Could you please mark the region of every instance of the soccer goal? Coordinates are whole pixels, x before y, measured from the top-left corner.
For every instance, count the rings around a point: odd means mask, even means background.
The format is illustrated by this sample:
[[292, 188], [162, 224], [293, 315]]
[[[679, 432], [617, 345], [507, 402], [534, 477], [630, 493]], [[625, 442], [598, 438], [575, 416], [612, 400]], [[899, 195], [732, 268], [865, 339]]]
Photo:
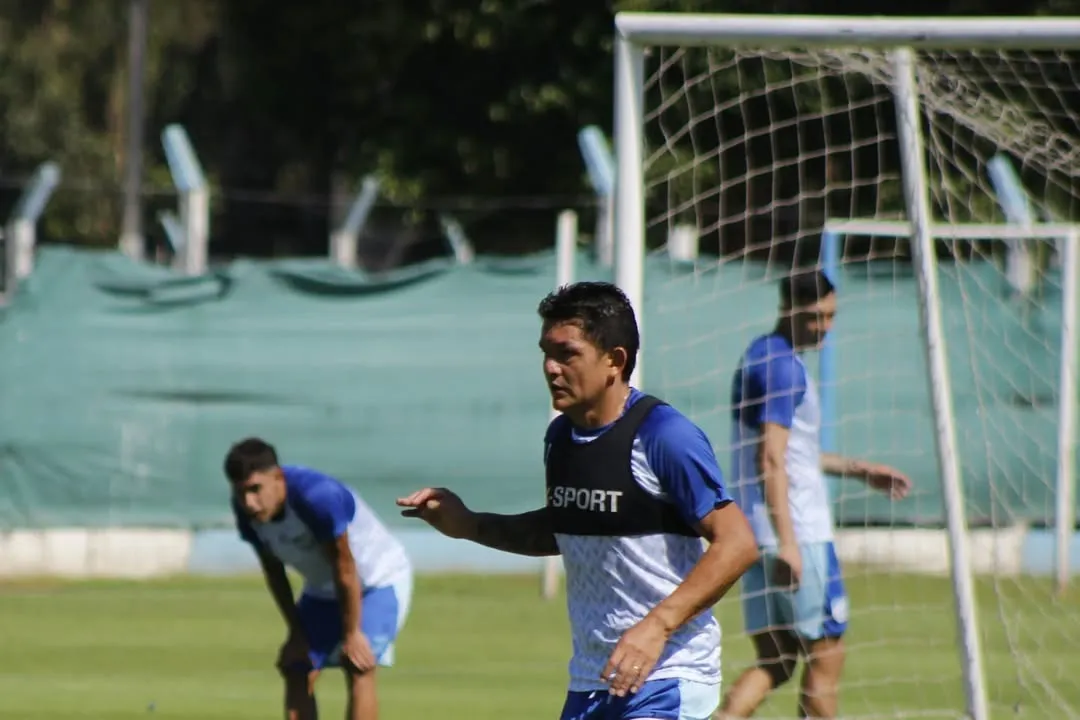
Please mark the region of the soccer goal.
[[[895, 503], [851, 480], [837, 479], [833, 487], [838, 546], [851, 599], [848, 667], [841, 692], [843, 717], [1077, 717], [1080, 711], [1080, 603], [1065, 598], [1075, 526], [1076, 328], [1080, 224], [1080, 52], [1080, 19], [887, 19], [622, 13], [616, 17], [615, 277], [640, 310], [645, 352], [635, 381], [686, 411], [706, 429], [727, 469], [731, 375], [747, 342], [777, 322], [777, 281], [795, 267], [822, 266], [839, 289], [839, 316], [824, 348], [806, 359], [820, 376], [824, 449], [897, 466], [916, 482], [913, 496]], [[736, 597], [723, 603], [725, 679], [751, 661]], [[790, 695], [780, 694], [763, 714], [790, 716]], [[697, 256], [687, 257], [687, 228], [695, 233]]]

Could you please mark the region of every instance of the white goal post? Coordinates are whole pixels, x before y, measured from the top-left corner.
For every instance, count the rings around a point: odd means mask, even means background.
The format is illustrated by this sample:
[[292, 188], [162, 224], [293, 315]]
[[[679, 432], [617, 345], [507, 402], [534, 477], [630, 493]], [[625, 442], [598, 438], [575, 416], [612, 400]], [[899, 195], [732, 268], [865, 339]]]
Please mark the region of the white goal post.
[[[964, 708], [895, 703], [880, 717], [967, 717], [986, 720], [1007, 700], [994, 694], [996, 679], [985, 658], [1003, 643], [1026, 699], [1043, 712], [1065, 717], [1080, 714], [1080, 693], [1047, 671], [1006, 627], [1021, 610], [1009, 604], [1016, 591], [994, 582], [989, 600], [977, 591], [974, 567], [988, 567], [974, 552], [969, 525], [953, 386], [958, 368], [950, 366], [956, 339], [943, 319], [938, 256], [944, 244], [957, 262], [993, 266], [982, 246], [995, 243], [1016, 254], [1033, 242], [1058, 241], [1060, 280], [1052, 293], [1060, 305], [1056, 376], [1049, 382], [1057, 398], [1055, 443], [1042, 451], [1054, 458], [1052, 484], [1056, 575], [1061, 588], [1068, 580], [1075, 522], [1076, 350], [1080, 224], [1080, 183], [1080, 155], [1072, 152], [1080, 139], [1080, 91], [1080, 54], [1075, 60], [1067, 53], [1080, 49], [1080, 18], [877, 18], [645, 13], [618, 13], [615, 19], [615, 145], [617, 164], [614, 209], [614, 278], [636, 307], [647, 357], [638, 363], [633, 383], [660, 391], [688, 386], [657, 364], [655, 346], [668, 344], [662, 322], [651, 326], [647, 320], [660, 312], [653, 283], [706, 283], [708, 274], [731, 263], [725, 232], [735, 214], [748, 237], [754, 209], [779, 203], [751, 198], [750, 185], [789, 161], [774, 156], [772, 168], [747, 162], [738, 179], [747, 188], [737, 212], [724, 209], [725, 150], [754, 136], [801, 132], [787, 115], [760, 131], [746, 122], [734, 139], [720, 114], [777, 91], [797, 107], [805, 85], [813, 95], [814, 121], [840, 121], [858, 111], [855, 90], [834, 114], [824, 108], [830, 81], [851, 89], [857, 82], [884, 89], [896, 127], [871, 140], [895, 150], [897, 209], [884, 209], [887, 175], [880, 168], [871, 191], [860, 189], [851, 170], [850, 193], [873, 192], [877, 216], [829, 214], [818, 221], [816, 234], [832, 237], [890, 238], [907, 248], [903, 266], [913, 275], [934, 453], [943, 509]], [[1014, 155], [1032, 172], [1065, 177], [1057, 189], [1070, 201], [1042, 214], [1046, 222], [1008, 223], [993, 205], [994, 197], [982, 175], [988, 146]], [[690, 215], [718, 243], [717, 261], [682, 270], [688, 280], [652, 279], [651, 249]], [[959, 344], [976, 345], [983, 309], [992, 293], [974, 295], [975, 283], [968, 275], [954, 283], [961, 301], [955, 324], [969, 334]], [[794, 193], [800, 201], [828, 193], [830, 180], [812, 180]], [[1035, 117], [1044, 97], [1057, 96], [1066, 112]], [[707, 352], [714, 328], [701, 327], [697, 350], [683, 345], [677, 353]], [[681, 103], [680, 126], [665, 125], [665, 111]], [[716, 309], [715, 324], [727, 323], [738, 308]], [[851, 132], [845, 151], [853, 158], [860, 141]], [[723, 465], [727, 438], [712, 437]], [[975, 377], [973, 396], [985, 391], [989, 380]], [[752, 249], [747, 239], [745, 255], [771, 254], [768, 247]], [[724, 408], [708, 404], [699, 414], [722, 415]], [[843, 250], [821, 248], [836, 263]], [[996, 637], [998, 623], [1006, 624], [1004, 641]], [[1039, 602], [1050, 608], [1055, 601], [1049, 592]], [[708, 383], [723, 385], [728, 378], [709, 376]], [[898, 278], [901, 261], [894, 258], [891, 273]], [[677, 65], [676, 82], [664, 78]], [[1060, 77], [1046, 69], [1059, 62]], [[1073, 629], [1054, 628], [1068, 638]], [[841, 286], [841, 320], [846, 309]], [[979, 406], [970, 417], [989, 412]], [[769, 63], [781, 68], [770, 76]]]

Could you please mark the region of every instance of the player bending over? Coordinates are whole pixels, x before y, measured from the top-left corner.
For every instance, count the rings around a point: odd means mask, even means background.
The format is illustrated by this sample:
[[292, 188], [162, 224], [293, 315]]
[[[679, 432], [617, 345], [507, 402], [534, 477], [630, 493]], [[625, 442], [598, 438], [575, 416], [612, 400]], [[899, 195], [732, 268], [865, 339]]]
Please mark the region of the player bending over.
[[908, 495], [910, 480], [894, 468], [821, 452], [820, 443], [820, 409], [817, 388], [800, 355], [805, 351], [818, 348], [832, 324], [836, 311], [835, 287], [821, 271], [798, 273], [780, 283], [781, 316], [773, 332], [755, 339], [747, 348], [733, 380], [733, 466], [736, 500], [748, 515], [763, 556], [742, 578], [744, 622], [757, 652], [757, 665], [744, 672], [727, 692], [720, 715], [724, 719], [749, 717], [772, 689], [790, 680], [800, 653], [806, 660], [801, 686], [799, 717], [835, 718], [838, 710], [838, 687], [845, 656], [842, 639], [848, 618], [848, 603], [833, 542], [833, 524], [825, 474], [853, 477], [898, 499]]
[[[285, 681], [286, 720], [313, 720], [318, 716], [313, 684], [323, 667], [342, 666], [345, 672], [348, 691], [347, 720], [377, 719], [376, 666], [393, 664], [393, 644], [405, 620], [412, 593], [412, 566], [403, 548], [355, 492], [333, 478], [304, 466], [280, 465], [274, 448], [258, 438], [249, 438], [231, 447], [223, 467], [233, 489], [232, 503], [240, 536], [255, 548], [270, 591], [288, 626], [287, 638], [280, 651], [277, 666]], [[285, 570], [287, 564], [305, 579], [300, 599], [295, 599]]]
[[[407, 516], [420, 517], [450, 537], [467, 539], [498, 550], [529, 556], [563, 556], [573, 649], [569, 667], [570, 683], [561, 720], [706, 720], [719, 704], [720, 629], [710, 610], [758, 556], [748, 521], [726, 493], [712, 448], [703, 432], [674, 408], [629, 386], [640, 341], [633, 308], [620, 290], [608, 283], [577, 283], [549, 295], [539, 305], [544, 376], [555, 408], [563, 413], [550, 424], [544, 442], [547, 506], [517, 516], [472, 512], [448, 489], [428, 487], [398, 501]], [[712, 543], [703, 551], [701, 536]]]

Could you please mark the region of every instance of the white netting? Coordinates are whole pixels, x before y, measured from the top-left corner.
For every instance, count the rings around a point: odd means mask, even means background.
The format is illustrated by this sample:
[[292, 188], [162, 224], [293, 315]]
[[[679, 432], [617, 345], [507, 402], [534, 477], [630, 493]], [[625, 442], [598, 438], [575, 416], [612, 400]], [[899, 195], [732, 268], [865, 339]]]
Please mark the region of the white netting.
[[[770, 331], [777, 320], [777, 280], [795, 265], [815, 266], [827, 255], [821, 238], [828, 221], [905, 218], [890, 58], [874, 50], [793, 51], [653, 48], [647, 57], [646, 194], [650, 257], [646, 277], [645, 385], [692, 415], [711, 435], [724, 468], [730, 471], [730, 382], [740, 354], [752, 337]], [[1055, 598], [1049, 580], [1018, 574], [1021, 563], [1051, 567], [1052, 541], [1024, 540], [1024, 525], [1046, 528], [1053, 523], [1062, 306], [1060, 256], [1053, 242], [968, 241], [941, 237], [939, 242], [941, 310], [946, 330], [957, 432], [973, 546], [988, 692], [995, 716], [1068, 717], [1080, 713], [1080, 616], [1075, 603]], [[849, 479], [834, 486], [839, 541], [852, 603], [849, 656], [840, 704], [844, 717], [957, 717], [964, 705], [933, 425], [908, 237], [839, 233], [840, 312], [832, 338], [833, 373], [824, 378], [825, 443], [844, 454], [889, 463], [909, 473], [917, 485], [913, 497], [895, 504]], [[1080, 220], [1080, 96], [1075, 59], [1061, 52], [920, 52], [916, 65], [935, 223], [1015, 223], [1026, 210], [1034, 222]], [[723, 605], [726, 685], [751, 661], [736, 598]], [[1012, 205], [1007, 219], [991, 176], [1014, 166], [1031, 204]], [[760, 715], [791, 716], [795, 707], [792, 688], [775, 695]], [[702, 256], [687, 263], [688, 244], [667, 239], [697, 235]], [[1006, 245], [1027, 250], [1007, 262]]]

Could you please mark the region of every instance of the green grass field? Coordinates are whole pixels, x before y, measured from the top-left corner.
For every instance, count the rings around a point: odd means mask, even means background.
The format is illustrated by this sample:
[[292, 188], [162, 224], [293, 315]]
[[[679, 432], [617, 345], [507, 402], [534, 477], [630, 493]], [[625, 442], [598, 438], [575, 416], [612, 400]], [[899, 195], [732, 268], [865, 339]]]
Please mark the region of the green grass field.
[[[154, 582], [20, 582], [0, 585], [0, 719], [29, 720], [160, 718], [204, 719], [280, 718], [280, 692], [272, 664], [282, 633], [281, 623], [258, 578], [216, 579], [189, 578]], [[556, 719], [562, 699], [569, 642], [563, 602], [540, 601], [536, 577], [421, 577], [409, 621], [398, 646], [397, 666], [382, 674], [383, 717], [392, 720]], [[910, 576], [851, 575], [849, 586], [854, 610], [843, 709], [845, 717], [955, 717], [963, 703], [947, 580]], [[1005, 581], [1003, 594], [987, 583], [979, 588], [992, 699], [998, 717], [1063, 718], [1080, 709], [1080, 616], [1075, 599], [1052, 602], [1047, 583]], [[736, 603], [724, 602], [719, 613], [725, 631], [724, 662], [727, 681], [750, 660]], [[343, 683], [332, 673], [320, 682], [323, 718], [341, 717]], [[794, 703], [791, 691], [778, 693], [760, 713], [760, 717], [791, 717]], [[1003, 619], [1015, 632], [1005, 633]]]

